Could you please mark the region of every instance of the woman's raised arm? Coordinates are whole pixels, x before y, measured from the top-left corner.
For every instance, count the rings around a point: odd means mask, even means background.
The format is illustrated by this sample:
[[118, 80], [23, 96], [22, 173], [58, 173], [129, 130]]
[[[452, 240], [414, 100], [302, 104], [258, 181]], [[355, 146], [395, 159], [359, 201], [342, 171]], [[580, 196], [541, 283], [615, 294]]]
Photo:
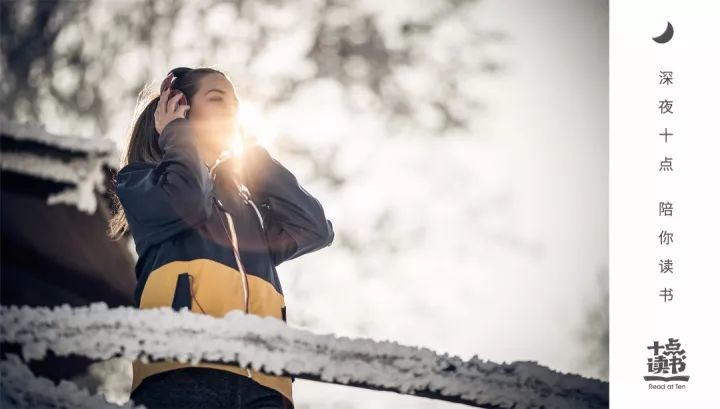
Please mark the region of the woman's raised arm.
[[326, 218], [324, 210], [320, 202], [301, 186], [294, 175], [279, 162], [270, 156], [266, 149], [260, 145], [252, 144], [247, 147], [240, 160], [241, 171], [240, 176], [259, 204], [265, 225], [265, 232], [271, 257], [276, 266], [285, 261], [330, 245], [334, 239], [334, 231], [331, 221]]
[[158, 143], [164, 155], [158, 164], [140, 162], [132, 163], [120, 169], [117, 175], [117, 194], [124, 208], [133, 237], [139, 247], [148, 246], [162, 241], [184, 230], [202, 223], [210, 217], [212, 210], [213, 183], [206, 166], [202, 160], [197, 145], [197, 141], [187, 118], [177, 118], [170, 121], [159, 136]]

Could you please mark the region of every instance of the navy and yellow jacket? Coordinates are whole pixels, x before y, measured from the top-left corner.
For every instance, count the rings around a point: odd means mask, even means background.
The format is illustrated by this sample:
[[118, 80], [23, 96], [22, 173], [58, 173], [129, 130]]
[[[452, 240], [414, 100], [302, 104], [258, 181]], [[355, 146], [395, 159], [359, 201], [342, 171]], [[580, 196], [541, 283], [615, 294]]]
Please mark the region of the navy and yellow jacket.
[[[178, 309], [188, 307], [191, 311], [221, 318], [230, 310], [237, 309], [261, 316], [271, 316], [288, 322], [283, 290], [275, 267], [283, 262], [330, 245], [334, 238], [333, 228], [318, 200], [301, 187], [293, 174], [270, 155], [265, 148], [256, 144], [248, 146], [240, 156], [222, 156], [210, 168], [202, 161], [195, 136], [187, 118], [176, 118], [167, 125], [157, 140], [163, 155], [159, 163], [134, 162], [125, 166], [117, 173], [117, 193], [125, 213], [138, 255], [135, 271], [138, 281], [134, 296], [136, 307], [141, 309], [168, 306]], [[250, 377], [261, 384], [279, 391], [292, 403], [292, 377], [276, 376], [241, 367], [235, 364], [201, 362], [197, 366], [216, 368]], [[133, 391], [146, 377], [156, 373], [193, 365], [176, 361], [142, 362], [136, 359], [133, 363]]]

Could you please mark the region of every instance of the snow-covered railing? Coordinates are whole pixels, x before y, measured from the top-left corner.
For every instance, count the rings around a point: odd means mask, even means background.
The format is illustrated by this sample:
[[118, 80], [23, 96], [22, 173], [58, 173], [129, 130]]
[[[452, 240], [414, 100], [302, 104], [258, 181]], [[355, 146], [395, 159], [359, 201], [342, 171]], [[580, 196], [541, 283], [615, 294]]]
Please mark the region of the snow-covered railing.
[[290, 327], [278, 319], [231, 311], [223, 319], [182, 310], [177, 312], [168, 307], [141, 310], [130, 307], [109, 308], [103, 303], [94, 303], [89, 306], [72, 308], [66, 305], [54, 308], [5, 306], [0, 307], [0, 327], [4, 341], [21, 344], [24, 359], [42, 359], [49, 349], [57, 355], [77, 354], [104, 360], [117, 357], [147, 361], [170, 359], [186, 362], [232, 362], [268, 373], [331, 383], [395, 392], [496, 409], [565, 408], [608, 408], [608, 384], [604, 381], [556, 371], [531, 361], [518, 361], [500, 364], [482, 360], [475, 356], [466, 362], [457, 356], [441, 355], [429, 349], [400, 345], [396, 342], [318, 334]]

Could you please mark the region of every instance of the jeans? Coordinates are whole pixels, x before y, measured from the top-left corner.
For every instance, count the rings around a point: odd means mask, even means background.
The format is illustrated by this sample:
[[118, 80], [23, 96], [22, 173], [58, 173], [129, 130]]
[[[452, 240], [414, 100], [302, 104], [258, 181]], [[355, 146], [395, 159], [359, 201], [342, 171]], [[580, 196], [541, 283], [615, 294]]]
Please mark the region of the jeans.
[[193, 367], [185, 367], [159, 373], [146, 377], [130, 396], [136, 406], [142, 404], [149, 409], [283, 409], [291, 406], [285, 404], [285, 397], [279, 392], [260, 384], [245, 376], [213, 368]]

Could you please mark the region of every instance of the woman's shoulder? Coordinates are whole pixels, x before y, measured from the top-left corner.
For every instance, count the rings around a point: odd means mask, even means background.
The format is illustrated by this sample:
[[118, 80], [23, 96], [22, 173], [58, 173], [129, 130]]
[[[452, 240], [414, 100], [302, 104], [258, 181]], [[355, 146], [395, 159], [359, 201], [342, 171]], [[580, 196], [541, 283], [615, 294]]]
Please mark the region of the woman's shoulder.
[[117, 171], [116, 178], [118, 180], [122, 179], [128, 176], [140, 173], [144, 173], [155, 168], [156, 164], [149, 162], [142, 162], [138, 161], [123, 166]]

